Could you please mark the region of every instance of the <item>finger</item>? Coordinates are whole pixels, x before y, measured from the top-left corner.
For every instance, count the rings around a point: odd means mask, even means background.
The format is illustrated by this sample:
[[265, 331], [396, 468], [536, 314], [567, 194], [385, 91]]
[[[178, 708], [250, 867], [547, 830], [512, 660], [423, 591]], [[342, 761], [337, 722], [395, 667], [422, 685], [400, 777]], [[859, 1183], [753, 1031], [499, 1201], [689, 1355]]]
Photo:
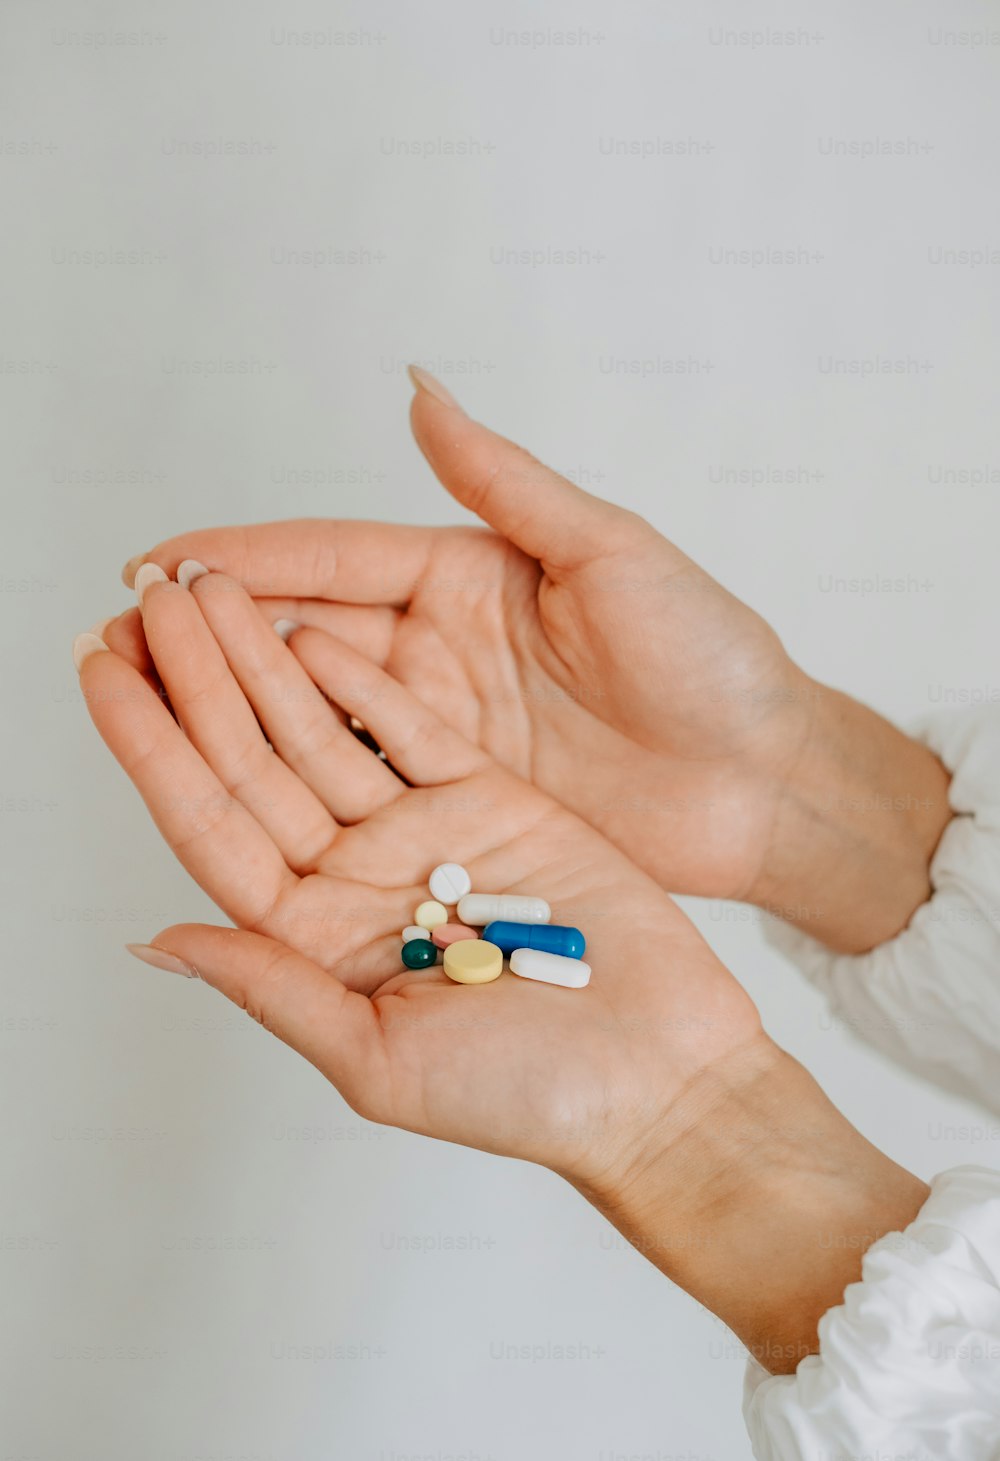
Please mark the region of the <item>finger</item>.
[[190, 559], [237, 579], [254, 597], [316, 597], [356, 604], [405, 606], [424, 574], [435, 536], [434, 529], [356, 521], [307, 519], [250, 526], [202, 530], [173, 538], [130, 560], [122, 571], [123, 580], [131, 587], [139, 565], [153, 560], [172, 578], [181, 562]]
[[635, 514], [590, 494], [536, 460], [527, 451], [468, 417], [453, 399], [424, 371], [410, 368], [417, 389], [411, 407], [411, 424], [415, 439], [437, 477], [452, 496], [521, 549], [551, 569], [569, 571], [583, 564], [633, 545], [650, 530]]
[[261, 927], [270, 912], [298, 883], [271, 838], [242, 805], [231, 797], [139, 673], [112, 652], [89, 654], [81, 666], [81, 688], [93, 721], [111, 751], [139, 791], [161, 833], [182, 864], [228, 916], [245, 927]]
[[344, 709], [359, 718], [384, 750], [390, 763], [414, 785], [440, 785], [465, 777], [488, 762], [485, 756], [398, 682], [347, 645], [315, 629], [304, 628], [293, 633], [288, 644], [315, 682]]
[[354, 1109], [379, 1121], [383, 1116], [388, 1088], [387, 1056], [377, 1012], [368, 997], [349, 990], [335, 977], [298, 952], [259, 934], [196, 924], [180, 924], [158, 933], [152, 946], [128, 946], [148, 963], [148, 950], [172, 955], [311, 1063], [332, 1082]]
[[[301, 875], [313, 870], [336, 836], [337, 825], [326, 806], [272, 749], [220, 646], [192, 593], [177, 583], [152, 583], [143, 595], [142, 614], [146, 639], [180, 725], [225, 789], [243, 805], [273, 839], [289, 866]], [[277, 646], [308, 686], [307, 679], [275, 633], [255, 614], [255, 625], [261, 635]], [[314, 699], [320, 698], [310, 684]]]
[[138, 608], [134, 607], [119, 615], [111, 617], [94, 626], [93, 632], [103, 639], [110, 649], [139, 672], [156, 693], [162, 693], [162, 686], [146, 641]]
[[102, 636], [110, 649], [136, 668], [173, 716], [174, 711], [149, 649], [139, 608], [135, 606], [113, 619], [108, 620]]
[[156, 671], [143, 634], [141, 617], [137, 608], [133, 607], [123, 613], [113, 616], [94, 626], [93, 632], [97, 633], [112, 650], [143, 674], [155, 676]]
[[234, 675], [282, 762], [342, 822], [358, 822], [400, 795], [404, 787], [387, 766], [348, 730], [282, 639], [266, 623], [253, 601], [231, 577], [210, 573], [193, 581], [191, 592]]
[[385, 668], [402, 616], [399, 610], [386, 606], [339, 604], [316, 599], [284, 597], [256, 599], [258, 609], [270, 625], [286, 623], [317, 628], [340, 639], [377, 664]]
[[[445, 718], [470, 739], [477, 740], [478, 714], [475, 700], [468, 697], [466, 678], [454, 656], [443, 651], [442, 642], [430, 619], [383, 606], [361, 606], [333, 604], [318, 600], [266, 599], [254, 601], [269, 624], [280, 627], [284, 639], [296, 627], [311, 627], [321, 630], [353, 648], [441, 712]], [[339, 716], [345, 713], [336, 707]]]

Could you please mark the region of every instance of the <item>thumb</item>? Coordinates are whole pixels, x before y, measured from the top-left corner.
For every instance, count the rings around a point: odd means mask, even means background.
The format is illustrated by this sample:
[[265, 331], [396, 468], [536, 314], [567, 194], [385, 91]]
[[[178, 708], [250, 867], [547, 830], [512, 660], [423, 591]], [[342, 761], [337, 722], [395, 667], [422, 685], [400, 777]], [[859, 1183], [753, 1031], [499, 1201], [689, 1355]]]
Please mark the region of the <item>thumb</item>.
[[417, 389], [411, 407], [411, 425], [416, 441], [436, 476], [453, 497], [529, 555], [551, 568], [569, 571], [599, 557], [633, 546], [650, 529], [639, 516], [589, 493], [547, 467], [522, 448], [469, 418], [444, 386], [421, 367], [410, 366], [410, 376]]
[[353, 1109], [375, 1121], [381, 1118], [370, 1114], [384, 1105], [383, 1094], [388, 1088], [380, 1023], [370, 999], [347, 989], [336, 977], [285, 945], [255, 933], [198, 924], [174, 925], [156, 936], [153, 945], [126, 944], [133, 955], [151, 966], [198, 978], [211, 985], [310, 1062], [335, 1085]]

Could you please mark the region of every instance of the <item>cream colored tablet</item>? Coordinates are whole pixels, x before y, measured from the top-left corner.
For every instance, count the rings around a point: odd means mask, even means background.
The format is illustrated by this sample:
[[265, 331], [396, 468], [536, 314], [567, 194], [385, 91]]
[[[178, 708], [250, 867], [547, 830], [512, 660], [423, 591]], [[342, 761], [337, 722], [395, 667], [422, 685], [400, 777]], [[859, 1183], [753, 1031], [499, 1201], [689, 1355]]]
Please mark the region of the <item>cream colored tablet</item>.
[[429, 900], [420, 904], [415, 911], [413, 917], [413, 924], [428, 930], [432, 930], [436, 927], [449, 921], [449, 916], [447, 910], [439, 901]]
[[497, 946], [479, 939], [465, 939], [450, 944], [444, 951], [444, 973], [454, 981], [465, 984], [483, 984], [495, 980], [503, 971], [503, 954]]

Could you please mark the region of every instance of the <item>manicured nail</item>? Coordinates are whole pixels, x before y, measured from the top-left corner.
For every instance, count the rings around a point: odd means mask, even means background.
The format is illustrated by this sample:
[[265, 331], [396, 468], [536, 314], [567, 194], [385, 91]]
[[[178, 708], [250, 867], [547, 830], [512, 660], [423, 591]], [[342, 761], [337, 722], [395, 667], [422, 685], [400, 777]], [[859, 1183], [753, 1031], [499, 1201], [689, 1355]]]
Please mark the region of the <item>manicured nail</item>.
[[103, 640], [107, 629], [115, 621], [118, 616], [110, 616], [96, 622], [87, 632]]
[[210, 569], [196, 560], [188, 559], [181, 562], [177, 570], [177, 582], [182, 586], [189, 589], [192, 583], [198, 578], [207, 574]]
[[126, 943], [125, 947], [134, 957], [147, 964], [158, 969], [179, 974], [191, 978], [200, 977], [196, 968], [172, 954], [151, 945]]
[[425, 392], [445, 406], [462, 411], [462, 407], [446, 387], [431, 374], [420, 366], [412, 364], [407, 367], [410, 378], [416, 388]]
[[138, 569], [146, 561], [147, 554], [137, 554], [130, 558], [123, 567], [121, 574], [122, 580], [126, 587], [131, 588], [134, 586], [135, 576]]
[[287, 619], [280, 619], [274, 622], [273, 627], [276, 633], [287, 643], [292, 633], [302, 626], [298, 622]]
[[134, 587], [139, 605], [142, 606], [145, 593], [152, 583], [167, 582], [167, 575], [156, 563], [143, 563], [135, 575]]
[[95, 653], [108, 650], [108, 647], [100, 637], [92, 632], [86, 632], [76, 636], [73, 642], [72, 650], [75, 667], [79, 673], [85, 660]]

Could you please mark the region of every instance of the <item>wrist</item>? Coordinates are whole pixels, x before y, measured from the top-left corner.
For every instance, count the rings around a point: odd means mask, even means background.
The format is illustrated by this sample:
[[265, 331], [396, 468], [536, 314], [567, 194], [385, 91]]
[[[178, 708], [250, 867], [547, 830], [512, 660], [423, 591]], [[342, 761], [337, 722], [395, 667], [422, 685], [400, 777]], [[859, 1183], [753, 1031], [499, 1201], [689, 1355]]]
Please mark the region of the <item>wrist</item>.
[[775, 1373], [788, 1373], [818, 1348], [817, 1325], [824, 1312], [841, 1301], [846, 1285], [860, 1278], [862, 1255], [880, 1236], [908, 1225], [928, 1196], [929, 1188], [872, 1147], [833, 1106], [806, 1071], [762, 1034], [718, 1066], [702, 1072], [671, 1105], [645, 1139], [634, 1141], [623, 1165], [600, 1182], [579, 1189], [652, 1263], [726, 1323], [762, 1364]]
[[765, 770], [773, 785], [771, 828], [758, 873], [746, 900], [790, 921], [837, 951], [860, 953], [898, 934], [931, 892], [928, 867], [951, 812], [948, 801], [949, 775], [933, 753], [869, 708], [835, 690], [816, 684], [803, 675], [803, 703], [807, 708], [807, 722], [796, 756], [779, 770]]

